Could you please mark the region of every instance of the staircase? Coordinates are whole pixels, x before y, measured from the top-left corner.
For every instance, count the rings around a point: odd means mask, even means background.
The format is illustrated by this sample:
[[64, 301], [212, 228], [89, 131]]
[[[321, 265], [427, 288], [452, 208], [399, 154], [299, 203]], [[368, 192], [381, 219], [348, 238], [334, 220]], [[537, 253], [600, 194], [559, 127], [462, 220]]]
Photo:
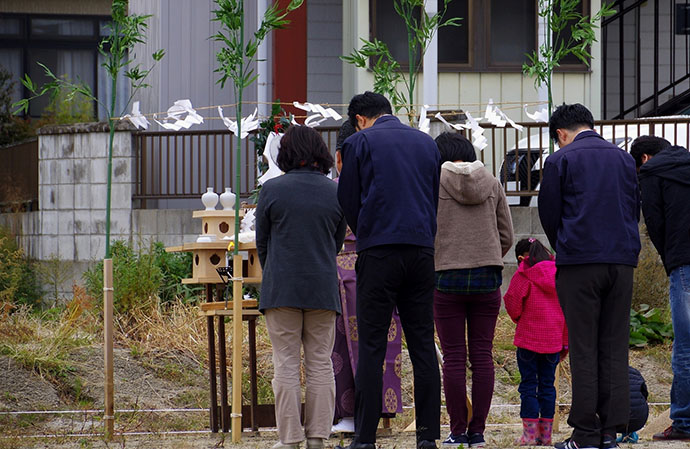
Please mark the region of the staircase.
[[617, 13], [605, 19], [602, 24], [602, 103], [605, 119], [624, 119], [640, 117], [670, 115], [685, 113], [690, 109], [690, 0], [618, 0], [613, 3]]

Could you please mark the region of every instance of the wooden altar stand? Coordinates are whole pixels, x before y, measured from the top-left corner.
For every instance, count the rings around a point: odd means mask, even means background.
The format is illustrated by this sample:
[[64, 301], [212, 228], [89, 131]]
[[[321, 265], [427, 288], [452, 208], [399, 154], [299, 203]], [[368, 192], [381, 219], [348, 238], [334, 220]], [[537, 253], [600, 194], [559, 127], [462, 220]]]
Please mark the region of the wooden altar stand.
[[[228, 398], [228, 376], [225, 320], [234, 318], [233, 296], [238, 293], [232, 287], [234, 277], [232, 266], [242, 267], [239, 276], [243, 285], [260, 284], [262, 275], [255, 243], [239, 244], [240, 256], [228, 258], [228, 240], [222, 240], [227, 236], [234, 236], [235, 213], [231, 210], [215, 210], [211, 211], [193, 211], [193, 217], [202, 219], [202, 230], [205, 235], [215, 236], [215, 240], [188, 243], [166, 248], [166, 252], [191, 252], [193, 256], [192, 278], [182, 280], [182, 284], [200, 284], [204, 286], [206, 301], [200, 305], [199, 315], [206, 317], [209, 366], [210, 404], [210, 428], [212, 432], [229, 432], [232, 427], [233, 419], [241, 418], [241, 423], [238, 427], [239, 433], [244, 429], [248, 428], [256, 432], [260, 426], [275, 427], [274, 404], [258, 405], [256, 346], [256, 321], [260, 314], [256, 299], [245, 300], [241, 298], [242, 293], [240, 288], [241, 320], [248, 323], [249, 364], [250, 384], [250, 405], [242, 405], [241, 379], [238, 383], [237, 391], [232, 391], [233, 399], [232, 403], [243, 410], [233, 411]], [[233, 321], [233, 335], [242, 335], [241, 327], [237, 330]], [[219, 267], [229, 277], [224, 280], [218, 272]], [[233, 441], [239, 441], [239, 435], [233, 434]], [[242, 361], [241, 354], [233, 360]], [[228, 280], [230, 287], [225, 295]]]

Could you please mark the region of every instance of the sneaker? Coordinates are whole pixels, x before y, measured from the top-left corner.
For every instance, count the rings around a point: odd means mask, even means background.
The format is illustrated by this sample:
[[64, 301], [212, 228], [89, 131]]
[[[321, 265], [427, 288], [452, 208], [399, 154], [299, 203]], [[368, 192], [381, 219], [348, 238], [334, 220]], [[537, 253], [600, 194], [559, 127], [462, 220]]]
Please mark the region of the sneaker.
[[621, 443], [637, 443], [639, 440], [639, 436], [636, 432], [632, 432], [628, 434], [621, 434], [616, 440], [616, 442]]
[[599, 449], [599, 446], [580, 446], [576, 443], [570, 438], [569, 438], [565, 440], [565, 441], [554, 444], [554, 448], [559, 449]]
[[484, 447], [485, 445], [485, 441], [482, 433], [468, 433], [469, 447], [471, 448], [480, 447]]
[[441, 446], [444, 447], [452, 448], [456, 449], [460, 445], [466, 446], [470, 443], [466, 433], [458, 435], [453, 435], [452, 433], [442, 442]]
[[273, 448], [271, 449], [299, 449], [299, 443], [285, 444], [279, 441], [271, 447]]
[[675, 429], [673, 426], [669, 426], [667, 429], [662, 432], [653, 435], [653, 440], [690, 440], [690, 432], [686, 432]]
[[332, 433], [355, 433], [355, 423], [353, 417], [347, 417], [341, 419], [336, 425], [332, 426]]

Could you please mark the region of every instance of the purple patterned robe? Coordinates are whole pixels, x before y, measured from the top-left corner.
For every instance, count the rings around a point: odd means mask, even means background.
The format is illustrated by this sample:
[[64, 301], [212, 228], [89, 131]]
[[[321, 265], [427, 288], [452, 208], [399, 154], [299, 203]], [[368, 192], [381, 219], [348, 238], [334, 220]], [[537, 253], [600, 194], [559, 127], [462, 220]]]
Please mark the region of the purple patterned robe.
[[[348, 227], [343, 250], [337, 255], [337, 267], [342, 308], [342, 314], [336, 318], [336, 331], [334, 349], [331, 357], [333, 364], [336, 381], [336, 406], [335, 419], [354, 416], [354, 375], [357, 366], [358, 340], [356, 313], [356, 284], [355, 263], [357, 259], [355, 237]], [[401, 334], [402, 330], [398, 314], [394, 311], [388, 335], [388, 343], [384, 366], [382, 399], [382, 415], [390, 417], [396, 413], [402, 413], [401, 386]]]

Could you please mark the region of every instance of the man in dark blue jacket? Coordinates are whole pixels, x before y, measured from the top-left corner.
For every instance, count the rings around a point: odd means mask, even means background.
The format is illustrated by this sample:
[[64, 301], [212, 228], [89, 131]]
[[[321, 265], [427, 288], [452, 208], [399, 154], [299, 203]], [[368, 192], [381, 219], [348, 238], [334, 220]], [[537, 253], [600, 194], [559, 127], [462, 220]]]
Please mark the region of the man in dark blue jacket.
[[615, 447], [616, 427], [627, 424], [629, 416], [628, 371], [629, 316], [632, 294], [633, 269], [636, 265], [640, 247], [638, 227], [639, 213], [639, 192], [634, 160], [627, 152], [606, 141], [593, 130], [594, 121], [591, 112], [580, 104], [564, 105], [554, 111], [549, 122], [550, 136], [561, 148], [546, 159], [539, 197], [539, 213], [542, 225], [551, 245], [555, 249], [557, 266], [556, 287], [568, 328], [572, 381], [572, 405], [568, 422], [574, 429], [570, 439], [557, 444], [556, 448], [602, 448]]
[[357, 238], [357, 331], [359, 351], [355, 382], [355, 437], [349, 449], [374, 449], [378, 424], [382, 407], [382, 370], [393, 309], [397, 306], [413, 366], [418, 449], [436, 448], [435, 440], [440, 437], [440, 379], [434, 343], [433, 311], [434, 265], [434, 245], [439, 184], [439, 151], [431, 137], [402, 123], [392, 114], [390, 103], [383, 95], [367, 92], [353, 97], [348, 108], [349, 120], [358, 131], [344, 142], [342, 150], [343, 167], [339, 179], [338, 198], [350, 227]]
[[634, 158], [639, 169], [639, 177], [642, 194], [642, 209], [649, 236], [660, 255], [670, 280], [670, 303], [674, 336], [672, 360], [673, 380], [671, 392], [671, 408], [670, 417], [673, 424], [663, 432], [652, 436], [656, 440], [690, 440], [690, 153], [684, 148], [677, 146], [671, 146], [669, 142], [661, 138], [652, 136], [642, 136], [635, 140], [631, 147], [631, 154]]

